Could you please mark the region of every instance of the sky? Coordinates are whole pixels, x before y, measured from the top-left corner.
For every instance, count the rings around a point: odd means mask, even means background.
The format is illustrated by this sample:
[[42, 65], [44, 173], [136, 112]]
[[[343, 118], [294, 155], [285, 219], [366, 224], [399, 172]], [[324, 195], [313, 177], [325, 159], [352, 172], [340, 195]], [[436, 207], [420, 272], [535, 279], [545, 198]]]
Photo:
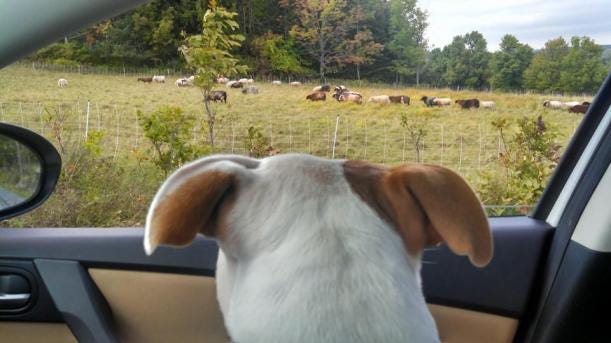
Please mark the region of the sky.
[[588, 36], [592, 38], [599, 44], [611, 44], [611, 0], [450, 0], [418, 0], [419, 6], [429, 12], [429, 26], [426, 33], [430, 47], [442, 47], [450, 43], [453, 37], [475, 30], [483, 34], [488, 43], [488, 50], [496, 51], [503, 35], [510, 33], [517, 37], [520, 42], [527, 43], [535, 49], [541, 48], [547, 40], [561, 36], [568, 40], [573, 36]]

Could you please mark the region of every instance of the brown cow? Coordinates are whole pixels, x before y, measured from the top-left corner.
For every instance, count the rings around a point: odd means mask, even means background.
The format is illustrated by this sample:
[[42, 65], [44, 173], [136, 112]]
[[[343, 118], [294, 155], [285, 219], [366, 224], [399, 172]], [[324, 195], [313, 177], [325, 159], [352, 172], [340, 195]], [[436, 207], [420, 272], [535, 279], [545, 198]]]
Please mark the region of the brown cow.
[[568, 111], [570, 113], [580, 113], [585, 114], [587, 111], [589, 107], [589, 105], [585, 105], [581, 104], [583, 105], [576, 105], [569, 108]]
[[393, 103], [407, 104], [408, 106], [410, 103], [410, 99], [408, 96], [402, 95], [398, 95], [400, 96], [389, 96], [390, 102]]
[[457, 100], [454, 102], [460, 105], [462, 109], [478, 108], [480, 107], [480, 103], [478, 99], [464, 99], [460, 100]]
[[326, 93], [322, 91], [318, 91], [310, 94], [307, 96], [306, 97], [307, 100], [316, 101], [326, 101]]
[[215, 90], [217, 91], [211, 91], [207, 96], [207, 100], [210, 101], [216, 102], [219, 101], [226, 103], [227, 99], [227, 94], [225, 91], [219, 90]]
[[153, 79], [152, 77], [139, 77], [138, 79], [137, 77], [137, 82], [151, 83]]

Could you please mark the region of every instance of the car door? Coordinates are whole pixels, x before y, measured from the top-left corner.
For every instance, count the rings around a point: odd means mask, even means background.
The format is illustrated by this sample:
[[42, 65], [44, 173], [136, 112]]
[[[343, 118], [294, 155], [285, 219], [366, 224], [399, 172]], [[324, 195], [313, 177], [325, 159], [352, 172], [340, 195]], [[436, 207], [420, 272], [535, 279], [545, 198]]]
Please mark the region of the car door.
[[[611, 182], [611, 145], [610, 122], [611, 82], [608, 78], [584, 119], [532, 216], [490, 218], [496, 252], [491, 263], [483, 269], [473, 268], [466, 258], [454, 255], [445, 247], [433, 247], [425, 251], [422, 271], [424, 292], [444, 342], [542, 342], [579, 341], [578, 336], [587, 331], [589, 341], [604, 341], [607, 337], [604, 316], [595, 316], [596, 310], [609, 304], [611, 247], [610, 220], [607, 201]], [[146, 256], [142, 246], [143, 228], [67, 228], [7, 229], [0, 231], [0, 294], [0, 329], [2, 341], [43, 342], [55, 341], [140, 342], [194, 341], [217, 342], [228, 341], [215, 295], [214, 276], [218, 248], [214, 241], [199, 236], [193, 244], [183, 249], [162, 247], [152, 256]], [[3, 299], [14, 298], [19, 294], [28, 294], [28, 300], [19, 306]]]

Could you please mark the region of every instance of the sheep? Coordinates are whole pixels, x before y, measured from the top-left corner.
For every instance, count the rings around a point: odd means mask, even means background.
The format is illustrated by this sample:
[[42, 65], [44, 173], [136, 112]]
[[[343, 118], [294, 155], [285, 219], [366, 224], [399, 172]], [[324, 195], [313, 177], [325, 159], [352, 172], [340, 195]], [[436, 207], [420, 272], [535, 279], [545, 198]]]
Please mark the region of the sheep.
[[389, 99], [391, 103], [397, 103], [409, 105], [410, 103], [410, 99], [408, 96], [402, 95], [398, 95], [400, 96], [389, 96]]
[[224, 77], [218, 77], [216, 80], [217, 83], [221, 84], [225, 84], [231, 81], [228, 78]]
[[546, 100], [543, 102], [543, 106], [546, 107], [554, 109], [559, 109], [563, 107], [563, 103], [561, 101], [553, 100]]
[[571, 106], [568, 110], [569, 113], [580, 113], [585, 114], [587, 111], [589, 107], [589, 105], [579, 104], [577, 105]]
[[270, 84], [277, 86], [281, 85], [282, 83], [283, 82], [279, 80], [275, 80]]
[[495, 109], [496, 107], [496, 105], [494, 101], [480, 101], [480, 106], [483, 108], [491, 109]]
[[246, 82], [249, 84], [250, 84], [254, 83], [254, 79], [250, 78], [249, 80], [248, 78]]
[[152, 81], [154, 82], [161, 83], [165, 83], [165, 81], [166, 77], [163, 75], [155, 75], [152, 77]]
[[61, 79], [58, 79], [57, 83], [60, 88], [62, 88], [68, 85], [68, 80], [64, 78], [59, 78]]
[[186, 79], [189, 86], [190, 84], [191, 86], [194, 85], [195, 77], [196, 76], [192, 75]]
[[294, 82], [290, 82], [289, 85], [290, 86], [294, 87], [298, 87], [302, 86], [302, 83], [297, 81], [292, 81]]
[[369, 98], [368, 102], [371, 102], [379, 104], [390, 104], [390, 99], [388, 95], [380, 95], [378, 96], [373, 96]]
[[455, 103], [459, 104], [463, 110], [464, 109], [479, 108], [480, 106], [480, 101], [477, 99], [458, 99], [460, 100], [456, 100]]
[[245, 84], [243, 83], [248, 83], [248, 79], [246, 78], [242, 78], [237, 81], [241, 83]]
[[577, 105], [581, 105], [581, 102], [577, 101], [573, 101], [569, 102], [564, 102], [562, 106], [562, 107], [567, 108], [569, 108]]
[[321, 91], [319, 91], [308, 95], [306, 98], [307, 100], [316, 101], [326, 101], [326, 93]]
[[207, 96], [207, 100], [209, 101], [218, 102], [216, 101], [221, 101], [225, 103], [227, 102], [227, 94], [225, 91], [219, 90], [212, 90]]
[[225, 85], [230, 88], [242, 88], [243, 86], [243, 84], [241, 82], [237, 81], [228, 81]]
[[253, 86], [248, 86], [250, 87], [243, 88], [242, 91], [243, 94], [258, 94], [259, 92], [258, 88]]
[[334, 91], [337, 93], [341, 93], [344, 92], [349, 91], [348, 88], [342, 85], [341, 85], [334, 87]]
[[332, 96], [339, 102], [350, 101], [358, 104], [362, 104], [362, 96], [360, 93], [354, 92], [346, 91], [341, 93], [336, 93]]
[[420, 100], [424, 102], [427, 107], [438, 106], [444, 106], [451, 105], [452, 101], [450, 98], [441, 98], [433, 97], [423, 96]]
[[180, 78], [175, 81], [175, 85], [178, 87], [187, 87], [189, 84], [188, 80], [185, 78]]
[[319, 91], [326, 92], [330, 92], [330, 85], [326, 84], [324, 85], [317, 86], [312, 89], [313, 92], [321, 92]]
[[139, 77], [138, 79], [137, 77], [137, 82], [151, 83], [152, 81], [152, 77]]

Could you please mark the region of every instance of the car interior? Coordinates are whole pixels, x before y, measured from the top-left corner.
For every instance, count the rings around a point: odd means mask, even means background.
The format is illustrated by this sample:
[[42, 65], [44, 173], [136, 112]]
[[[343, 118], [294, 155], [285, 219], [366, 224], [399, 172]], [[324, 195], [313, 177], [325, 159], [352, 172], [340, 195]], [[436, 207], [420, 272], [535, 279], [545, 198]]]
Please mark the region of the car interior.
[[[609, 316], [604, 314], [611, 308], [611, 215], [608, 202], [611, 186], [611, 77], [607, 77], [571, 141], [535, 210], [528, 216], [490, 218], [495, 248], [493, 262], [481, 269], [473, 267], [465, 257], [456, 256], [445, 246], [427, 247], [423, 257], [422, 281], [425, 297], [438, 327], [442, 342], [605, 342], [611, 339], [608, 328]], [[229, 342], [217, 301], [214, 276], [218, 247], [215, 242], [200, 235], [187, 248], [160, 247], [154, 255], [147, 256], [142, 247], [144, 228], [38, 228], [0, 229], [0, 342]], [[104, 0], [85, 3], [75, 0], [54, 4], [56, 12], [43, 13], [32, 10], [45, 1], [29, 1], [18, 4], [21, 13], [34, 13], [40, 17], [38, 25], [22, 31], [7, 28], [24, 18], [17, 15], [0, 23], [0, 38], [0, 68], [62, 35], [90, 23], [125, 11], [145, 1]], [[61, 160], [53, 145], [33, 131], [0, 122], [0, 136], [24, 145], [37, 155], [40, 174], [37, 188], [18, 205], [0, 209], [0, 221], [36, 208], [51, 195], [61, 169]]]

